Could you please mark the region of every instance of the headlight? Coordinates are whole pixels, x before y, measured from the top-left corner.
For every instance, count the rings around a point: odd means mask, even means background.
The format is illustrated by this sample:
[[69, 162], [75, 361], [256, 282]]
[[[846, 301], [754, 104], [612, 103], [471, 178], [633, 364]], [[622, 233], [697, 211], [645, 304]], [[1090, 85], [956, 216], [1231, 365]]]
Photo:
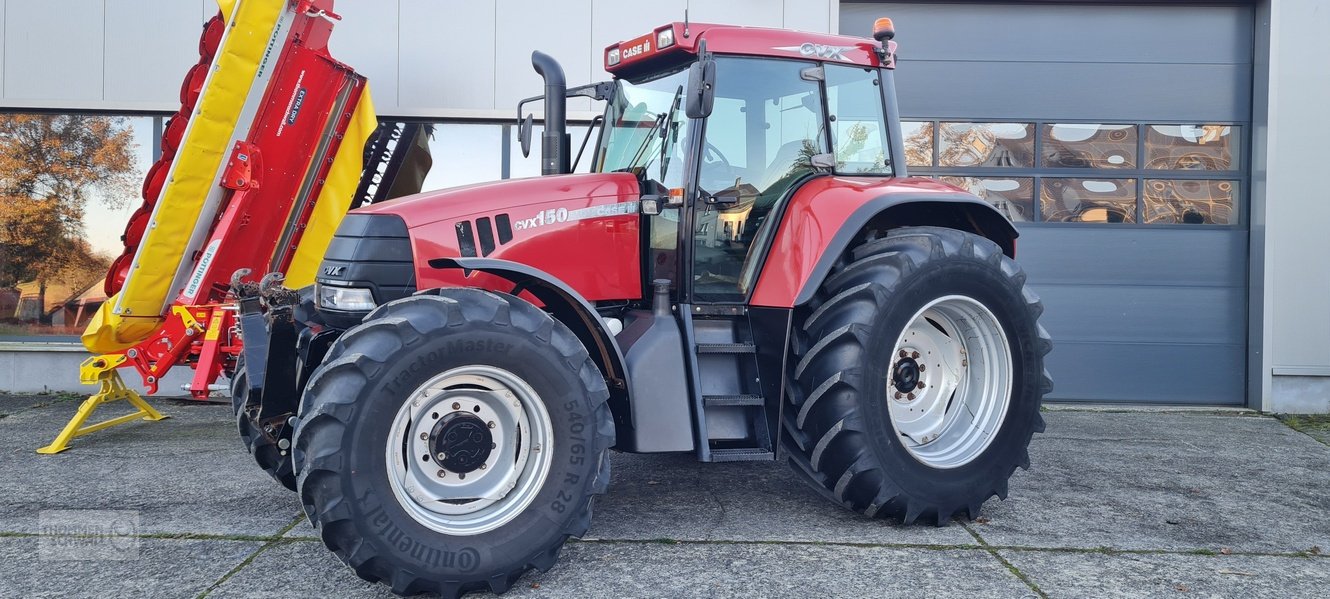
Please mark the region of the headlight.
[[319, 284], [317, 288], [320, 307], [344, 311], [356, 312], [373, 310], [377, 306], [370, 289], [362, 288], [353, 288], [339, 287]]
[[662, 50], [674, 45], [674, 33], [672, 25], [670, 28], [662, 30], [657, 33], [657, 49]]

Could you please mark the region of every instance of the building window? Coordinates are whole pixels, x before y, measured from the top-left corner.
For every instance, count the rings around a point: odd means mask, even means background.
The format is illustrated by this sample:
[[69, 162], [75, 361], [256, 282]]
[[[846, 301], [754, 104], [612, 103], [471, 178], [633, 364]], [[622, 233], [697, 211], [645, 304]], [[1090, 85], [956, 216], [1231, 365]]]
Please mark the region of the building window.
[[1136, 183], [1135, 179], [1079, 178], [1042, 178], [1040, 190], [1040, 202], [1043, 221], [1053, 222], [1128, 223], [1136, 223]]
[[103, 281], [112, 259], [123, 251], [121, 236], [131, 214], [140, 206], [142, 177], [157, 155], [156, 143], [165, 119], [155, 116], [119, 116], [84, 114], [31, 114], [11, 113], [0, 116], [0, 336], [53, 335], [77, 335], [105, 299]]
[[1046, 124], [1042, 126], [1043, 166], [1053, 168], [1130, 169], [1136, 166], [1136, 126], [1115, 124]]
[[1242, 159], [1242, 127], [1230, 124], [984, 122], [906, 120], [901, 124], [907, 158], [912, 174], [932, 177], [967, 190], [991, 203], [1015, 222], [1163, 225], [1240, 225], [1243, 190], [1247, 187]]
[[908, 167], [931, 167], [933, 163], [933, 132], [934, 126], [932, 122], [922, 121], [901, 121], [900, 126]]
[[946, 167], [1032, 167], [1034, 147], [1033, 125], [1026, 123], [973, 123], [943, 122], [940, 127], [938, 165]]

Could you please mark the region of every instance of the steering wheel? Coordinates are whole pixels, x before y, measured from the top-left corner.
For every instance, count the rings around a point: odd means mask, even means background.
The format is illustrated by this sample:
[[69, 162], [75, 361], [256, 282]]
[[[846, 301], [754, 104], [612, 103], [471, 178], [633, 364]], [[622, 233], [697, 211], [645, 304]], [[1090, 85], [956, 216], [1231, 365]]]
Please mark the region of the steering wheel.
[[714, 182], [721, 189], [727, 188], [734, 184], [735, 179], [734, 168], [724, 154], [715, 145], [708, 141], [704, 143], [702, 160], [704, 168], [700, 171], [706, 174], [707, 181], [701, 185], [710, 191]]
[[704, 143], [703, 156], [703, 163], [707, 165], [713, 165], [718, 164], [724, 167], [726, 171], [733, 171], [732, 165], [720, 150], [710, 142], [708, 141]]

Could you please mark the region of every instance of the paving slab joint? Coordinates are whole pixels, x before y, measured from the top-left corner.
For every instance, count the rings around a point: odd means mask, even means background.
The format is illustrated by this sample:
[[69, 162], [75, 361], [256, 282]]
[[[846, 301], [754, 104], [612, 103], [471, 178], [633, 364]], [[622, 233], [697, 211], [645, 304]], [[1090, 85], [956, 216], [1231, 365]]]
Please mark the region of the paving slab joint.
[[1003, 556], [992, 546], [968, 523], [959, 519], [955, 521], [974, 538], [978, 544], [982, 547], [996, 560], [1030, 589], [1039, 599], [1048, 599], [1048, 595], [1032, 580], [1028, 576]]
[[306, 518], [302, 512], [294, 518], [291, 522], [269, 538], [267, 542], [251, 553], [237, 565], [217, 579], [198, 595], [195, 599], [204, 599], [228, 580], [254, 562], [261, 554], [269, 549], [279, 545], [292, 542], [282, 537]]

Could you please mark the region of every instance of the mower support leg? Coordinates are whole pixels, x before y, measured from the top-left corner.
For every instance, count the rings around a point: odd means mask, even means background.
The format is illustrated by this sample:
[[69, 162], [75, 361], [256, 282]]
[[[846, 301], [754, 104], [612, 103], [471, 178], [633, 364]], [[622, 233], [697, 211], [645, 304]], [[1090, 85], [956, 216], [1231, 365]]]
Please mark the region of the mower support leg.
[[[80, 366], [83, 384], [100, 384], [99, 391], [81, 404], [76, 414], [67, 424], [52, 443], [36, 450], [40, 454], [54, 454], [67, 450], [69, 441], [76, 437], [137, 420], [157, 421], [167, 418], [151, 406], [135, 391], [126, 386], [116, 370], [117, 366], [126, 360], [123, 355], [91, 357]], [[83, 425], [99, 406], [117, 400], [124, 400], [139, 408], [137, 412], [87, 426]]]

